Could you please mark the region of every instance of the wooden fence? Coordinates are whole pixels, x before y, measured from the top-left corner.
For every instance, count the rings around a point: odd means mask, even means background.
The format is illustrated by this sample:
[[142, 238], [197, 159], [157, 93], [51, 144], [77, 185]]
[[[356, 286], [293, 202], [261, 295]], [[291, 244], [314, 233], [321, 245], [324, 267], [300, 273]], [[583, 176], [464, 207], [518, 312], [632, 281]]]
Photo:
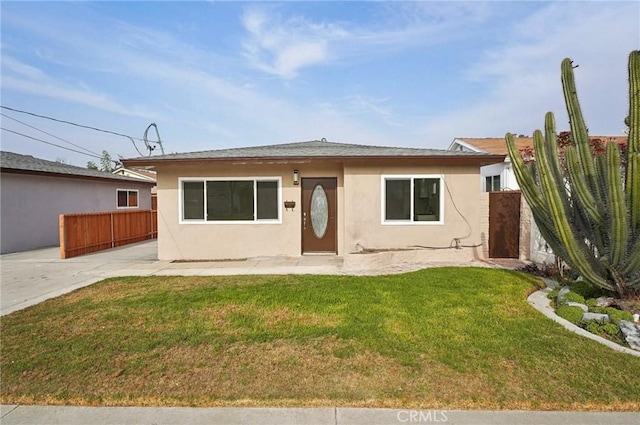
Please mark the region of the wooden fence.
[[137, 210], [135, 211], [121, 211], [59, 215], [60, 250], [62, 259], [68, 258], [150, 239], [157, 238], [157, 210]]

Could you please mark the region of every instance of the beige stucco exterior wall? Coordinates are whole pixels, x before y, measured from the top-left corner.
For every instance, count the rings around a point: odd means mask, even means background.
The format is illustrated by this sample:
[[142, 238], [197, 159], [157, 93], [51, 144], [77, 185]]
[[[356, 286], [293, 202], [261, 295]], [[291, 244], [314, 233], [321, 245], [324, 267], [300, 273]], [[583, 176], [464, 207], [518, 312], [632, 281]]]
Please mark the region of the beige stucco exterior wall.
[[[158, 255], [161, 260], [234, 259], [264, 256], [301, 256], [301, 185], [293, 185], [293, 170], [299, 170], [300, 178], [311, 177], [336, 177], [338, 211], [337, 234], [338, 242], [344, 239], [344, 226], [341, 206], [344, 200], [342, 167], [338, 164], [228, 164], [208, 165], [171, 165], [158, 167]], [[282, 223], [267, 223], [251, 224], [239, 222], [232, 224], [196, 223], [179, 224], [179, 206], [178, 179], [186, 177], [221, 178], [234, 177], [282, 177], [282, 198], [280, 203]], [[295, 201], [296, 207], [292, 210], [284, 210], [284, 201]], [[338, 245], [339, 254], [342, 248]]]
[[[230, 259], [263, 256], [301, 256], [301, 185], [293, 185], [293, 170], [299, 170], [300, 178], [323, 177], [337, 177], [337, 237], [338, 255], [347, 255], [358, 251], [360, 247], [372, 249], [401, 249], [419, 245], [435, 247], [448, 247], [455, 243], [454, 238], [460, 238], [461, 245], [478, 245], [482, 244], [481, 209], [481, 193], [478, 189], [479, 166], [456, 166], [452, 167], [430, 166], [372, 165], [362, 162], [347, 164], [328, 162], [306, 162], [302, 163], [249, 164], [215, 163], [208, 165], [158, 165], [158, 257], [162, 260]], [[282, 177], [281, 224], [247, 224], [179, 223], [179, 177]], [[382, 223], [382, 206], [381, 175], [426, 174], [443, 175], [449, 190], [444, 189], [444, 223], [424, 225], [388, 225]], [[446, 259], [448, 251], [457, 260], [464, 258], [470, 260], [482, 256], [482, 247], [457, 250], [437, 250], [438, 259]], [[286, 201], [296, 201], [295, 210], [286, 211], [282, 205]], [[427, 256], [436, 251], [424, 250]]]
[[[379, 166], [353, 165], [345, 167], [345, 199], [343, 207], [345, 211], [345, 252], [352, 253], [364, 248], [377, 250], [392, 249], [405, 249], [417, 246], [430, 247], [440, 249], [455, 245], [455, 238], [459, 239], [460, 245], [481, 245], [480, 210], [480, 192], [477, 188], [479, 177], [478, 167], [451, 166], [447, 167], [433, 166]], [[443, 176], [446, 185], [443, 189], [444, 199], [444, 224], [384, 224], [382, 218], [382, 175], [419, 175]], [[475, 250], [468, 249], [468, 259], [480, 256], [483, 248], [479, 247]], [[441, 251], [437, 257], [446, 258]], [[454, 258], [460, 259], [459, 251]]]

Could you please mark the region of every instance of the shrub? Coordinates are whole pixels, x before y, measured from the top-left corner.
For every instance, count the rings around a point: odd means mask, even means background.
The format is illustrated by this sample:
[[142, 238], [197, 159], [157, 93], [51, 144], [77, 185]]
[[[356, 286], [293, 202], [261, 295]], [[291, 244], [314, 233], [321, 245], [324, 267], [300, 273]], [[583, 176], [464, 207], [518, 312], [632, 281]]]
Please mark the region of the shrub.
[[633, 315], [629, 312], [617, 309], [613, 307], [595, 307], [590, 309], [593, 313], [599, 313], [608, 314], [611, 320], [617, 325], [621, 320], [633, 321]]
[[582, 322], [583, 311], [580, 307], [563, 305], [556, 310], [556, 314], [561, 317], [570, 322], [577, 325]]
[[559, 291], [559, 288], [554, 288], [547, 296], [547, 298], [554, 301], [557, 299], [557, 295]]
[[585, 298], [585, 299], [590, 298], [596, 298], [606, 294], [605, 292], [591, 284], [585, 281], [576, 281], [571, 284], [571, 291], [579, 294]]
[[585, 303], [585, 298], [581, 295], [573, 291], [573, 287], [572, 285], [572, 290], [565, 294], [565, 296], [563, 300], [563, 303], [570, 302], [575, 302], [583, 304]]
[[597, 299], [593, 298], [590, 298], [585, 301], [585, 305], [591, 309], [597, 307]]
[[601, 336], [617, 336], [619, 332], [619, 328], [616, 324], [604, 322], [594, 320], [590, 320], [586, 322], [585, 327], [586, 330], [594, 334]]

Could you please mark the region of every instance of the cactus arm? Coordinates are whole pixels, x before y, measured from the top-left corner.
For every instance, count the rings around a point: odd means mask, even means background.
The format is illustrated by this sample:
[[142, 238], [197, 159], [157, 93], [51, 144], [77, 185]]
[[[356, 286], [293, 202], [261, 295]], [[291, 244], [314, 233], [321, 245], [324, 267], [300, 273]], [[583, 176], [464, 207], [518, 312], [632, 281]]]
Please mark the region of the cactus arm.
[[597, 203], [601, 202], [599, 194], [599, 188], [596, 181], [596, 175], [595, 166], [590, 147], [588, 133], [577, 96], [577, 92], [575, 84], [572, 61], [566, 57], [562, 62], [561, 67], [561, 78], [566, 106], [569, 118], [569, 122], [573, 138], [577, 147], [582, 168], [586, 178], [589, 189], [593, 194]]
[[607, 175], [607, 185], [609, 202], [608, 207], [611, 217], [610, 223], [611, 247], [611, 264], [615, 267], [622, 263], [627, 250], [627, 240], [628, 236], [626, 203], [623, 188], [621, 184], [622, 180], [621, 173], [621, 164], [619, 148], [616, 143], [608, 143], [606, 147]]
[[636, 239], [635, 243], [630, 250], [629, 256], [627, 262], [622, 268], [622, 273], [625, 275], [631, 275], [635, 273], [640, 280], [640, 239]]
[[567, 212], [564, 207], [559, 186], [561, 185], [565, 196], [564, 183], [554, 181], [553, 176], [546, 153], [544, 145], [544, 140], [540, 131], [536, 130], [534, 134], [534, 149], [536, 153], [536, 160], [540, 167], [541, 184], [545, 198], [549, 207], [549, 211], [553, 221], [556, 234], [564, 247], [572, 263], [585, 278], [593, 283], [611, 290], [615, 290], [614, 286], [604, 278], [602, 271], [598, 270], [602, 265], [593, 258], [590, 251], [583, 240], [577, 238], [569, 222]]
[[566, 195], [565, 177], [561, 169], [557, 145], [556, 131], [555, 124], [555, 119], [553, 113], [549, 112], [545, 116], [545, 129], [544, 134], [546, 158], [554, 180], [561, 186], [564, 191], [563, 196], [560, 197], [564, 208], [567, 212], [571, 210], [571, 206], [569, 200], [569, 196]]
[[640, 49], [630, 52], [628, 69], [629, 73], [629, 132], [627, 152], [627, 163], [625, 188], [630, 210], [631, 229], [635, 233], [640, 232]]
[[567, 168], [573, 189], [572, 196], [575, 196], [588, 217], [592, 222], [600, 224], [602, 223], [602, 214], [592, 194], [589, 190], [583, 174], [581, 172], [579, 161], [575, 147], [571, 146], [567, 148], [565, 153], [566, 157]]
[[507, 133], [505, 137], [507, 143], [508, 153], [513, 165], [513, 170], [517, 180], [521, 188], [526, 188], [528, 197], [527, 200], [532, 207], [538, 208], [544, 211], [547, 209], [539, 189], [534, 179], [531, 174], [526, 172], [526, 166], [515, 145], [515, 142], [512, 134]]

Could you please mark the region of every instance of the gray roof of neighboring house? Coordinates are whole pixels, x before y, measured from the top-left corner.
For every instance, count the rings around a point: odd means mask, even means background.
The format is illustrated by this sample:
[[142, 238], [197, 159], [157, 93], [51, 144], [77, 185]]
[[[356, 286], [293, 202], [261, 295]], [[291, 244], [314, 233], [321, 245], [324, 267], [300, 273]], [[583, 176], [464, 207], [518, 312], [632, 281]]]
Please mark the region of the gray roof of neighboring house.
[[446, 150], [417, 148], [392, 147], [374, 146], [328, 142], [324, 140], [260, 146], [212, 150], [195, 152], [170, 154], [157, 156], [133, 158], [123, 160], [124, 163], [138, 165], [175, 160], [180, 161], [203, 160], [244, 159], [297, 158], [388, 158], [392, 157], [403, 158], [447, 157], [452, 158], [485, 158], [496, 155], [474, 152], [458, 152]]
[[0, 151], [0, 169], [4, 172], [11, 172], [33, 174], [53, 174], [68, 177], [74, 177], [96, 179], [112, 180], [134, 182], [153, 185], [156, 183], [134, 178], [117, 175], [111, 173], [98, 170], [94, 170], [57, 162], [45, 160], [28, 155], [24, 155], [11, 152]]

